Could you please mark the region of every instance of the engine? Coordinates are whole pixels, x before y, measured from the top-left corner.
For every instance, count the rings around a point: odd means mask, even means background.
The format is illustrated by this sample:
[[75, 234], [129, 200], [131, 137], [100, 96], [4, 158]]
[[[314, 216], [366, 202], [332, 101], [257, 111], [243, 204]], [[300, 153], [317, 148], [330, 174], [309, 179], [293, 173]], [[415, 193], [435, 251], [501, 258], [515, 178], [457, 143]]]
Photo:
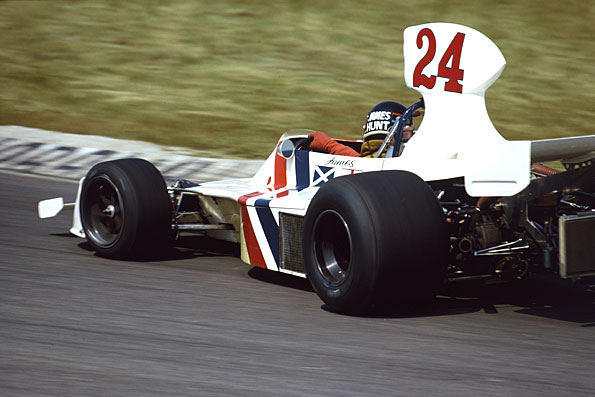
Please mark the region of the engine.
[[505, 280], [520, 279], [530, 274], [545, 272], [557, 273], [564, 278], [595, 272], [595, 251], [591, 239], [595, 232], [595, 194], [590, 193], [593, 178], [586, 178], [587, 174], [560, 173], [556, 175], [535, 179], [526, 190], [512, 197], [490, 198], [472, 198], [465, 193], [462, 179], [443, 181], [431, 184], [442, 206], [450, 233], [450, 248], [448, 281], [495, 278]]

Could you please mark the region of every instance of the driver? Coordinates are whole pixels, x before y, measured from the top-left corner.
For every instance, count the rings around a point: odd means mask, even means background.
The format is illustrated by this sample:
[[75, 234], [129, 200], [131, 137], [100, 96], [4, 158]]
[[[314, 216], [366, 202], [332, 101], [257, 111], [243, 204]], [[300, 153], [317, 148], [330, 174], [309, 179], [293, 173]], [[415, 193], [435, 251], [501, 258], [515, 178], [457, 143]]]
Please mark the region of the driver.
[[[367, 115], [363, 129], [362, 138], [363, 142], [359, 153], [351, 148], [333, 140], [324, 133], [319, 131], [310, 134], [308, 137], [313, 139], [309, 146], [313, 149], [323, 151], [331, 154], [356, 157], [373, 157], [380, 147], [387, 135], [389, 130], [405, 111], [406, 107], [399, 103], [391, 101], [383, 101], [374, 106]], [[407, 142], [413, 135], [414, 131], [412, 125], [405, 125], [403, 129], [403, 142]], [[382, 153], [380, 157], [384, 157], [385, 153]]]

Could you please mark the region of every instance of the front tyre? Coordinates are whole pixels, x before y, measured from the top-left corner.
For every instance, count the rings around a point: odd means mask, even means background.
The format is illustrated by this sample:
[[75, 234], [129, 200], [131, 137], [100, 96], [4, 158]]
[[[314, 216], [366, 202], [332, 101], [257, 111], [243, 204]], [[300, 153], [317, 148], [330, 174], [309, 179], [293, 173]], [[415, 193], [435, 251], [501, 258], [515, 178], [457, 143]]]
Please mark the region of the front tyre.
[[153, 254], [167, 242], [171, 224], [171, 203], [164, 180], [158, 170], [150, 163], [141, 159], [122, 159], [97, 164], [91, 168], [84, 181], [81, 194], [80, 209], [83, 229], [89, 243], [100, 256], [122, 259], [139, 259]]
[[359, 314], [374, 308], [396, 307], [427, 300], [434, 295], [436, 288], [444, 276], [448, 251], [448, 237], [445, 220], [441, 207], [430, 187], [416, 175], [403, 171], [383, 171], [358, 174], [334, 179], [323, 185], [311, 201], [305, 216], [303, 232], [303, 252], [307, 275], [318, 295], [331, 309], [341, 313]]

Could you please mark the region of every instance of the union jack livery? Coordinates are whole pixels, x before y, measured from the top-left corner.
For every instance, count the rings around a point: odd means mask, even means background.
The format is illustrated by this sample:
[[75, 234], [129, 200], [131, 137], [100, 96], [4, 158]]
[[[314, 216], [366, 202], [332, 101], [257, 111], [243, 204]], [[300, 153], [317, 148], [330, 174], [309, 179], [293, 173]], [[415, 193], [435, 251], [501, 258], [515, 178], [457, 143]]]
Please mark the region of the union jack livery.
[[[513, 281], [540, 272], [555, 274], [567, 279], [595, 275], [595, 164], [595, 135], [534, 141], [506, 141], [493, 126], [486, 109], [485, 92], [499, 77], [507, 63], [497, 46], [483, 34], [465, 26], [442, 22], [409, 27], [404, 32], [404, 76], [407, 86], [418, 91], [424, 99], [410, 106], [392, 126], [376, 155], [369, 158], [332, 155], [310, 149], [308, 137], [314, 130], [293, 130], [283, 134], [267, 160], [253, 178], [224, 180], [198, 184], [182, 179], [167, 188], [158, 169], [143, 159], [123, 159], [96, 164], [80, 182], [76, 202], [65, 205], [62, 198], [39, 202], [39, 215], [43, 218], [54, 216], [66, 205], [75, 208], [71, 233], [86, 238], [99, 255], [114, 258], [148, 258], [163, 244], [174, 242], [181, 233], [191, 232], [239, 244], [242, 260], [251, 265], [307, 278], [327, 307], [342, 313], [360, 313], [381, 307], [393, 307], [429, 301], [443, 283], [494, 278]], [[403, 144], [403, 130], [420, 107], [426, 110], [416, 134]], [[363, 142], [335, 139], [358, 152]], [[550, 168], [542, 162], [561, 162], [559, 169]]]

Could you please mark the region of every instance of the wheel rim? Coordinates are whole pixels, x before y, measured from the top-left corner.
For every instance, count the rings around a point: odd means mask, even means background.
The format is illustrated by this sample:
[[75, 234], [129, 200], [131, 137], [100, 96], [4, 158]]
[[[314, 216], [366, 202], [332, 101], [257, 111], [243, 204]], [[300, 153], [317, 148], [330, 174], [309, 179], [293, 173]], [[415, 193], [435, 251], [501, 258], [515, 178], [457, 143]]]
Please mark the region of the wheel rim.
[[337, 212], [333, 210], [324, 210], [318, 217], [314, 225], [313, 240], [313, 244], [317, 266], [322, 276], [330, 285], [337, 286], [343, 283], [346, 279], [351, 269], [351, 249], [352, 243], [350, 231], [347, 223], [343, 217]]
[[124, 216], [121, 197], [118, 189], [106, 175], [94, 177], [87, 185], [84, 203], [82, 209], [82, 213], [85, 220], [84, 224], [87, 237], [100, 247], [104, 248], [108, 248], [114, 245], [118, 240], [122, 231]]

